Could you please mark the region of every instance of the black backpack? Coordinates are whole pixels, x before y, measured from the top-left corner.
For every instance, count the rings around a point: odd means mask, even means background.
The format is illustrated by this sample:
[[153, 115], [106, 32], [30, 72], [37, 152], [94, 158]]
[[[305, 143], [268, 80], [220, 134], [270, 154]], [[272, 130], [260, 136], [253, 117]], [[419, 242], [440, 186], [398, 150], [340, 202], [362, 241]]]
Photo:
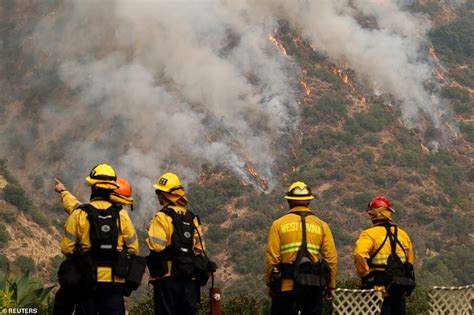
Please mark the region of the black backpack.
[[315, 292], [322, 292], [329, 282], [330, 272], [329, 266], [325, 260], [321, 258], [321, 254], [319, 254], [319, 262], [313, 262], [311, 255], [307, 248], [306, 229], [306, 225], [305, 218], [308, 214], [304, 212], [297, 212], [301, 216], [302, 230], [302, 243], [298, 252], [295, 262], [292, 264], [294, 268], [293, 270], [294, 294], [299, 298], [309, 298], [313, 296]]
[[171, 217], [174, 230], [171, 239], [172, 244], [166, 249], [168, 256], [172, 261], [172, 276], [177, 279], [189, 279], [193, 278], [195, 273], [194, 262], [194, 232], [195, 228], [194, 221], [195, 216], [192, 212], [187, 211], [183, 214], [179, 214], [170, 208], [164, 208], [162, 211], [167, 215]]
[[113, 204], [108, 208], [104, 210], [100, 210], [89, 204], [85, 204], [78, 207], [87, 213], [87, 217], [90, 224], [90, 228], [89, 235], [92, 248], [91, 249], [90, 253], [96, 262], [98, 266], [112, 266], [117, 254], [117, 246], [119, 234], [119, 226], [120, 224], [119, 213], [122, 208], [119, 204]]
[[394, 296], [398, 297], [411, 295], [416, 285], [413, 265], [406, 261], [404, 264], [396, 253], [396, 247], [398, 243], [405, 254], [406, 260], [407, 258], [406, 251], [398, 239], [398, 229], [396, 225], [394, 228], [394, 233], [392, 234], [389, 226], [386, 226], [387, 234], [390, 240], [391, 252], [387, 260], [387, 265], [385, 270], [386, 278], [386, 289], [390, 296]]

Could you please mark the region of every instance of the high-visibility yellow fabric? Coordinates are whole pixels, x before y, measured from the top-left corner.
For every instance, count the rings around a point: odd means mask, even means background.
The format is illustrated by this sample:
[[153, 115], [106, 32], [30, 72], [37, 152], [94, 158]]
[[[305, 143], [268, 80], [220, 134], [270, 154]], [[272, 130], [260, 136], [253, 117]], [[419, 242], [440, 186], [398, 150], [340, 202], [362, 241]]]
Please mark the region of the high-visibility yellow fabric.
[[61, 194], [62, 206], [65, 212], [69, 215], [73, 212], [72, 211], [76, 209], [81, 203], [72, 193], [66, 190], [61, 192]]
[[[86, 212], [78, 209], [77, 211], [73, 211], [66, 222], [65, 227], [64, 235], [61, 242], [61, 250], [63, 254], [67, 256], [72, 255], [75, 248], [75, 244], [78, 243], [84, 252], [91, 250], [91, 244], [89, 234], [90, 225], [87, 216]], [[126, 210], [122, 209], [119, 213], [121, 230], [119, 233], [119, 237], [117, 245], [117, 250], [121, 252], [124, 247], [125, 243], [129, 253], [135, 255], [139, 255], [139, 247], [137, 235], [132, 222]], [[97, 267], [97, 282], [112, 282], [112, 272], [111, 267]], [[103, 200], [93, 200], [89, 203], [99, 210], [103, 210], [107, 209], [112, 205], [109, 201]], [[124, 278], [114, 277], [114, 282], [124, 282]]]
[[[290, 209], [288, 213], [274, 221], [270, 230], [266, 254], [266, 278], [267, 286], [270, 282], [271, 270], [280, 263], [293, 263], [296, 259], [297, 253], [302, 242], [302, 231], [301, 216], [293, 212], [311, 212], [310, 208], [300, 206]], [[330, 267], [331, 277], [328, 287], [334, 289], [336, 285], [337, 263], [337, 254], [335, 245], [331, 231], [327, 223], [323, 221], [313, 214], [305, 217], [306, 224], [307, 242], [307, 249], [311, 254], [313, 261], [318, 261], [320, 255], [327, 261]], [[282, 291], [289, 291], [293, 289], [293, 280], [289, 279], [282, 279]]]
[[[363, 231], [356, 242], [353, 253], [355, 266], [360, 277], [364, 277], [374, 270], [384, 270], [384, 268], [369, 268], [368, 261], [371, 255], [375, 253], [382, 244], [387, 234], [385, 227], [381, 225], [377, 225]], [[398, 243], [396, 249], [397, 255], [401, 258], [402, 262], [408, 261], [409, 263], [413, 264], [414, 260], [414, 256], [412, 243], [407, 233], [398, 227], [398, 239], [405, 251], [405, 253]], [[383, 247], [372, 260], [372, 264], [382, 265], [386, 265], [388, 257], [391, 253], [391, 248], [389, 238], [388, 238]], [[390, 231], [394, 232], [394, 227], [392, 226]]]
[[[146, 244], [151, 251], [160, 252], [173, 243], [171, 239], [174, 229], [172, 222], [172, 218], [161, 211], [158, 211], [151, 221], [148, 228], [148, 236], [146, 240]], [[197, 228], [194, 234], [193, 248], [195, 255], [199, 255], [205, 251], [205, 245], [202, 234], [202, 229], [197, 218], [195, 218], [194, 223]], [[167, 207], [179, 214], [184, 214], [187, 210], [183, 207], [175, 205], [168, 205]], [[162, 277], [167, 277], [171, 275], [172, 262], [168, 260], [168, 273]], [[202, 247], [199, 240], [198, 231], [203, 242]]]
[[374, 225], [382, 224], [386, 224], [389, 223], [393, 225], [395, 224], [392, 217], [393, 215], [393, 210], [390, 208], [379, 208], [375, 209], [371, 209], [366, 212], [369, 214], [370, 218]]

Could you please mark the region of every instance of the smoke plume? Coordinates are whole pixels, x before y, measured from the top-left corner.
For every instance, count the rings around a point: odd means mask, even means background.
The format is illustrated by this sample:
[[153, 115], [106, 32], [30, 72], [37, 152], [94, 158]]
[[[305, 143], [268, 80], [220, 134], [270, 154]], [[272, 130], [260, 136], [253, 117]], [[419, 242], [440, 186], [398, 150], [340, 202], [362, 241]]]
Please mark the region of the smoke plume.
[[[441, 100], [424, 84], [432, 79], [431, 67], [426, 58], [425, 35], [430, 26], [427, 20], [404, 11], [400, 1], [380, 0], [343, 0], [297, 1], [275, 0], [223, 1], [84, 1], [65, 2], [56, 6], [37, 23], [32, 34], [23, 45], [43, 68], [54, 69], [49, 79], [72, 92], [66, 101], [58, 90], [51, 90], [38, 111], [40, 126], [37, 131], [42, 140], [65, 135], [50, 146], [62, 148], [61, 157], [55, 160], [73, 176], [83, 175], [95, 162], [110, 161], [122, 177], [129, 179], [144, 200], [152, 200], [152, 184], [163, 171], [174, 171], [186, 181], [195, 179], [204, 163], [223, 165], [257, 186], [243, 168], [249, 163], [273, 186], [272, 166], [276, 150], [288, 149], [273, 147], [277, 140], [295, 130], [299, 120], [295, 87], [298, 83], [296, 66], [268, 41], [268, 34], [278, 26], [278, 21], [285, 20], [316, 49], [326, 54], [335, 62], [345, 63], [369, 86], [381, 93], [390, 93], [399, 103], [407, 126], [416, 126], [421, 113], [428, 115], [436, 127], [441, 127], [441, 118], [447, 111]], [[369, 25], [359, 22], [364, 18], [374, 22]], [[152, 204], [144, 204], [144, 208], [153, 208]]]

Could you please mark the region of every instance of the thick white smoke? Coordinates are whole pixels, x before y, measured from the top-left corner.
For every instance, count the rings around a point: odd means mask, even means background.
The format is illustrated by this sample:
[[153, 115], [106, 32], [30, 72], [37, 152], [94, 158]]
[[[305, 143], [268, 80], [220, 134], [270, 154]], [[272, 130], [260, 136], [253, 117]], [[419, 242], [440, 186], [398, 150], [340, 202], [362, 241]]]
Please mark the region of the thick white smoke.
[[[301, 31], [302, 35], [311, 43], [314, 48], [326, 53], [335, 61], [344, 63], [354, 70], [358, 76], [379, 92], [392, 94], [400, 103], [404, 122], [408, 127], [418, 126], [421, 111], [430, 117], [436, 128], [442, 127], [440, 117], [447, 114], [445, 106], [438, 97], [427, 89], [425, 85], [432, 77], [432, 68], [426, 60], [426, 33], [430, 26], [429, 22], [422, 17], [414, 15], [401, 9], [402, 1], [388, 0], [331, 0], [309, 1], [255, 0], [251, 3], [259, 8], [259, 12], [255, 17], [263, 14], [289, 21], [292, 27]], [[359, 21], [364, 18], [372, 19], [373, 23], [366, 25]]]
[[39, 63], [50, 63], [61, 83], [74, 92], [71, 101], [63, 105], [57, 101], [61, 96], [52, 92], [49, 103], [42, 106], [40, 132], [44, 137], [50, 126], [54, 126], [54, 132], [77, 136], [65, 141], [62, 164], [70, 163], [76, 174], [98, 161], [112, 161], [122, 177], [129, 179], [145, 200], [153, 201], [151, 185], [162, 171], [174, 171], [186, 180], [195, 179], [203, 162], [222, 165], [251, 180], [243, 169], [247, 161], [254, 165], [257, 172], [272, 184], [272, 167], [276, 149], [274, 145], [279, 137], [292, 132], [298, 123], [298, 110], [294, 87], [298, 85], [297, 70], [292, 62], [283, 56], [268, 40], [268, 34], [276, 28], [280, 20], [288, 21], [292, 29], [300, 33], [316, 49], [327, 54], [333, 61], [346, 63], [365, 82], [379, 92], [391, 94], [400, 103], [404, 122], [411, 127], [416, 125], [422, 112], [430, 117], [436, 128], [441, 126], [440, 118], [446, 110], [438, 97], [427, 89], [425, 83], [432, 78], [431, 68], [426, 60], [425, 35], [430, 25], [425, 19], [408, 13], [401, 8], [405, 1], [375, 0], [326, 0], [170, 1], [84, 0], [63, 3], [39, 22], [24, 48], [33, 51]]
[[281, 136], [290, 132], [297, 126], [298, 114], [293, 87], [294, 66], [268, 41], [267, 36], [275, 27], [274, 23], [249, 25], [239, 12], [229, 11], [227, 7], [216, 2], [124, 1], [111, 1], [99, 4], [95, 1], [82, 1], [65, 4], [42, 21], [37, 28], [33, 48], [56, 59], [59, 78], [66, 86], [75, 91], [78, 105], [63, 107], [53, 104], [43, 108], [43, 119], [49, 124], [65, 116], [87, 123], [87, 130], [81, 131], [84, 137], [72, 143], [65, 159], [76, 160], [78, 152], [83, 152], [83, 159], [94, 161], [110, 161], [112, 155], [120, 175], [131, 180], [144, 199], [156, 203], [151, 185], [162, 171], [174, 171], [187, 182], [197, 177], [202, 164], [208, 162], [227, 167], [251, 182], [252, 178], [243, 170], [247, 162], [254, 166], [259, 175], [273, 183], [272, 166], [275, 154], [274, 142]]

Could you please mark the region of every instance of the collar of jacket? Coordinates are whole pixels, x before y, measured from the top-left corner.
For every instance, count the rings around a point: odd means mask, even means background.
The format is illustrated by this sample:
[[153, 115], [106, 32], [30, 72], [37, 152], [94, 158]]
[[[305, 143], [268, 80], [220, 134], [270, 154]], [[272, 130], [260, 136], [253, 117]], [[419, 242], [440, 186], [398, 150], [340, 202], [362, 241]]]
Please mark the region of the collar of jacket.
[[163, 207], [163, 209], [165, 208], [169, 208], [173, 210], [175, 212], [179, 214], [183, 214], [188, 211], [187, 210], [187, 209], [181, 206], [169, 204], [167, 204], [167, 205]]
[[310, 208], [302, 206], [298, 206], [291, 208], [288, 212], [288, 213], [301, 212], [312, 212]]
[[373, 222], [373, 226], [394, 226], [396, 225], [393, 221], [389, 220], [376, 220], [378, 221]]

